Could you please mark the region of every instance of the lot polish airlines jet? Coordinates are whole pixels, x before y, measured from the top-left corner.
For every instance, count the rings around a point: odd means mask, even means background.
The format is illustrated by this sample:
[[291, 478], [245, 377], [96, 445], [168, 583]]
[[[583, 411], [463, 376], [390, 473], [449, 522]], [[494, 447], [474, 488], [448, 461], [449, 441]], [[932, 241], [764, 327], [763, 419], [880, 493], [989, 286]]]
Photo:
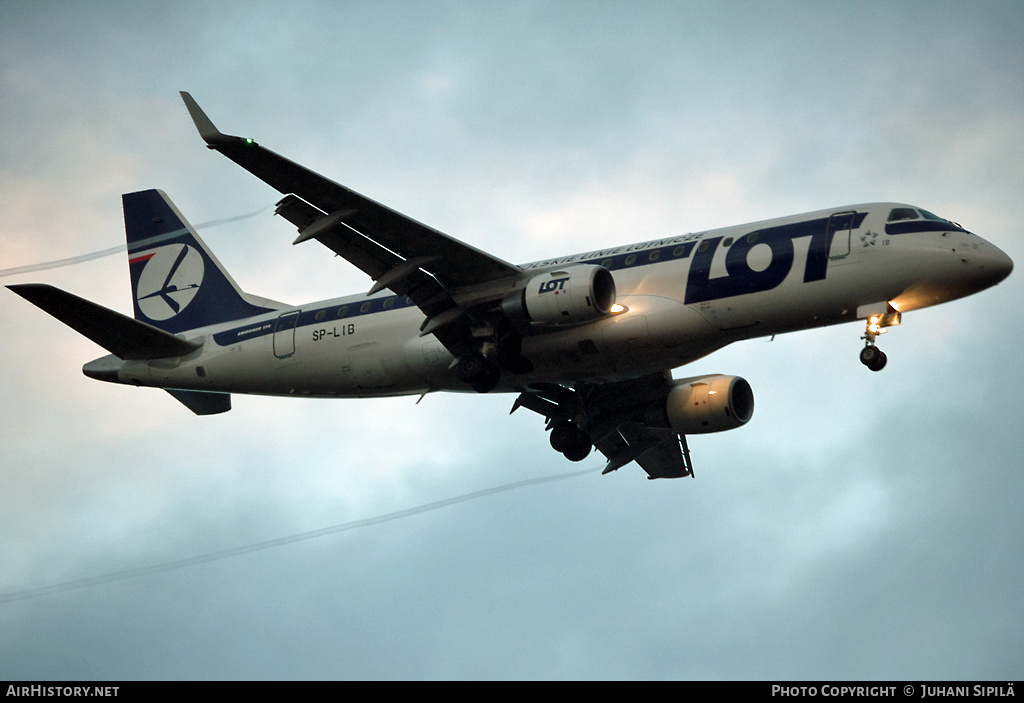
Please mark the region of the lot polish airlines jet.
[[86, 376], [105, 381], [163, 388], [198, 415], [229, 411], [231, 393], [318, 397], [373, 397], [463, 391], [519, 393], [512, 409], [527, 408], [546, 417], [552, 447], [574, 462], [584, 459], [595, 446], [607, 459], [605, 474], [636, 460], [652, 479], [693, 475], [686, 435], [735, 429], [749, 421], [755, 408], [751, 386], [738, 376], [710, 375], [673, 380], [670, 372], [735, 341], [857, 320], [867, 321], [860, 361], [875, 372], [887, 362], [875, 339], [906, 312], [963, 297], [999, 283], [1012, 271], [1012, 260], [998, 248], [955, 223], [908, 204], [889, 203], [857, 205], [595, 251], [517, 266], [499, 259], [415, 221], [243, 138], [221, 134], [188, 93], [181, 95], [204, 142], [284, 194], [275, 211], [299, 229], [295, 244], [315, 239], [368, 274], [374, 282], [367, 293], [293, 307], [243, 293], [165, 194], [157, 189], [123, 195], [135, 319], [41, 283], [10, 286], [12, 290], [111, 352], [83, 366]]

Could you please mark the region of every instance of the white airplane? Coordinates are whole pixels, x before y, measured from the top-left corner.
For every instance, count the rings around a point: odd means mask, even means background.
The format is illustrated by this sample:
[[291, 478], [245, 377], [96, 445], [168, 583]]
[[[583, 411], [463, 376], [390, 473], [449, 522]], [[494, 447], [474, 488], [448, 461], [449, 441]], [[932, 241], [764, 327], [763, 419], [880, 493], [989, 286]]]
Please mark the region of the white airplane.
[[436, 391], [518, 392], [514, 405], [545, 415], [551, 446], [574, 462], [584, 459], [595, 446], [607, 459], [605, 474], [636, 460], [651, 478], [693, 476], [686, 435], [730, 430], [749, 422], [755, 405], [750, 384], [738, 376], [710, 375], [673, 380], [671, 372], [735, 341], [865, 319], [861, 363], [876, 372], [887, 362], [875, 339], [906, 312], [960, 298], [995, 285], [1011, 274], [1012, 260], [998, 248], [959, 225], [917, 207], [895, 203], [862, 204], [560, 257], [517, 267], [415, 221], [265, 149], [251, 139], [221, 134], [187, 92], [182, 97], [207, 147], [220, 152], [283, 194], [275, 212], [299, 228], [295, 244], [315, 239], [368, 274], [374, 282], [369, 292], [295, 307], [246, 294], [238, 286], [163, 192], [152, 190], [123, 195], [135, 319], [44, 284], [13, 285], [9, 288], [111, 352], [83, 366], [86, 376], [110, 382], [163, 388], [198, 415], [229, 411], [231, 393], [310, 397], [370, 397], [425, 394]]

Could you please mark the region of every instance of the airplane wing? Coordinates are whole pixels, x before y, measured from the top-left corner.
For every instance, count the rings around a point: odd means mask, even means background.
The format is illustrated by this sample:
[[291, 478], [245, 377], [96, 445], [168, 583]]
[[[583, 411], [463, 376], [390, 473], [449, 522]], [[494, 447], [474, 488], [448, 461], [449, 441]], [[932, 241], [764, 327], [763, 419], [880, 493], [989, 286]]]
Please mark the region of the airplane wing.
[[[427, 316], [423, 333], [434, 332], [456, 320], [465, 312], [452, 299], [450, 290], [507, 279], [516, 280], [523, 275], [522, 269], [459, 241], [397, 212], [260, 146], [254, 140], [220, 133], [187, 91], [180, 93], [200, 134], [210, 148], [223, 154], [286, 196], [278, 203], [276, 212], [297, 226], [300, 234], [295, 243], [315, 238], [365, 272], [376, 282], [369, 294], [387, 288], [399, 295], [407, 295]], [[447, 348], [461, 347], [456, 334], [438, 334]]]
[[651, 408], [664, 407], [664, 401], [671, 387], [671, 374], [659, 372], [625, 381], [597, 384], [581, 384], [574, 388], [553, 384], [536, 385], [519, 395], [511, 411], [524, 407], [545, 416], [549, 429], [561, 422], [569, 421], [587, 433], [595, 446], [608, 460], [602, 473], [609, 473], [635, 461], [644, 469], [650, 478], [677, 478], [694, 475], [685, 436], [665, 427], [659, 426], [651, 412]]
[[618, 427], [614, 432], [600, 439], [595, 446], [609, 459], [603, 473], [615, 470], [632, 461], [636, 461], [646, 472], [651, 479], [660, 478], [678, 478], [694, 475], [684, 436], [669, 430], [658, 428], [651, 428], [636, 422], [627, 422]]

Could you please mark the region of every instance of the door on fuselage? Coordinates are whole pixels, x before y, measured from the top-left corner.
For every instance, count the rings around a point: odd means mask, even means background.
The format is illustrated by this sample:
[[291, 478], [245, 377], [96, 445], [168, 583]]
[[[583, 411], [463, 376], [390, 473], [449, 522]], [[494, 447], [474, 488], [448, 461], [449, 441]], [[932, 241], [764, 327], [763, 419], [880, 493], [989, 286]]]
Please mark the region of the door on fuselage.
[[295, 353], [295, 331], [300, 311], [292, 311], [280, 315], [276, 320], [273, 338], [273, 350], [276, 357], [280, 359], [286, 359], [292, 357]]
[[835, 261], [844, 259], [850, 255], [852, 232], [857, 213], [852, 211], [831, 214], [827, 224], [827, 239], [830, 243], [829, 250], [829, 261]]

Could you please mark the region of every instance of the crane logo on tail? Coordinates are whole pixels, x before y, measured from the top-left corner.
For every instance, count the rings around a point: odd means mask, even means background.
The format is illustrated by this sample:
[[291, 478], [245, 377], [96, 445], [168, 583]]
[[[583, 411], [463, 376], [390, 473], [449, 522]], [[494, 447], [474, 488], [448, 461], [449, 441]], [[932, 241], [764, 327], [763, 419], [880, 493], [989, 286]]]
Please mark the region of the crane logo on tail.
[[189, 305], [198, 292], [203, 279], [205, 266], [202, 254], [195, 248], [183, 243], [176, 243], [160, 247], [130, 258], [129, 265], [145, 265], [138, 277], [135, 293], [139, 310], [148, 318], [155, 321], [167, 320], [177, 315]]

